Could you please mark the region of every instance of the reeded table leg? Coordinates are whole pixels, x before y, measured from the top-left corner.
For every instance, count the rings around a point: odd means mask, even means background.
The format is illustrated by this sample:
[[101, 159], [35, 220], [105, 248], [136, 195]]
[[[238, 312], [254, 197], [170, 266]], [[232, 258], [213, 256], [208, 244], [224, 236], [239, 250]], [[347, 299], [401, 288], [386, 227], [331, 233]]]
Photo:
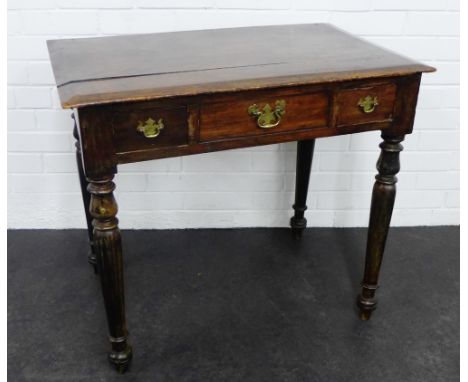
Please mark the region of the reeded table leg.
[[373, 189], [370, 214], [366, 254], [365, 269], [362, 284], [362, 291], [357, 300], [357, 304], [360, 310], [360, 318], [363, 320], [368, 320], [376, 306], [375, 292], [378, 287], [378, 278], [393, 209], [396, 192], [396, 184], [397, 180], [396, 175], [400, 169], [399, 154], [403, 148], [400, 143], [405, 136], [392, 136], [381, 133], [384, 140], [380, 145], [381, 153], [377, 163], [377, 168], [378, 172]]
[[304, 229], [307, 227], [307, 221], [304, 215], [307, 208], [306, 204], [312, 160], [314, 149], [315, 139], [309, 140], [297, 141], [296, 179], [295, 200], [293, 207], [294, 211], [294, 216], [291, 218], [290, 223], [293, 234], [296, 238], [300, 238]]
[[117, 212], [117, 205], [113, 193], [115, 186], [111, 177], [98, 180], [94, 179], [90, 181], [88, 189], [91, 194], [90, 212], [93, 218], [94, 234], [94, 244], [104, 300], [110, 334], [109, 338], [112, 348], [108, 358], [114, 365], [121, 374], [127, 369], [132, 357], [132, 349], [128, 342], [128, 333], [126, 325], [124, 293], [124, 282], [121, 237], [116, 216]]
[[[88, 255], [88, 261], [93, 267], [95, 273], [97, 273], [96, 258], [94, 249], [93, 238], [93, 234], [92, 217], [89, 211], [90, 199], [90, 195], [87, 189], [88, 183], [85, 176], [83, 166], [81, 155], [81, 150], [78, 131], [76, 121], [74, 121], [74, 127], [73, 134], [76, 141], [75, 145], [76, 149], [76, 159], [78, 171], [81, 190], [87, 224], [89, 241], [90, 247], [90, 251]], [[73, 113], [72, 115], [72, 119], [75, 120]]]

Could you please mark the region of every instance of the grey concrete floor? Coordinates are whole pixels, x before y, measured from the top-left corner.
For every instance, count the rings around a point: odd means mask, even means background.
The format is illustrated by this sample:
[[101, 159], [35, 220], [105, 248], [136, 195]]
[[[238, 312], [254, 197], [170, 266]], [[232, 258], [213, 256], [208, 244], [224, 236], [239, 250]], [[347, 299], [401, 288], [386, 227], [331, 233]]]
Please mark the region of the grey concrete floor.
[[184, 230], [176, 231], [123, 231], [128, 319], [134, 358], [131, 369], [124, 375], [117, 375], [106, 360], [107, 330], [99, 282], [86, 261], [87, 249], [85, 230], [21, 230], [8, 232], [8, 381], [269, 381], [345, 382], [459, 381], [459, 227], [432, 227], [427, 228], [391, 228], [378, 291], [379, 305], [370, 322], [359, 322], [354, 305], [362, 273], [366, 234], [366, 229], [307, 229], [301, 241], [295, 241], [287, 229]]

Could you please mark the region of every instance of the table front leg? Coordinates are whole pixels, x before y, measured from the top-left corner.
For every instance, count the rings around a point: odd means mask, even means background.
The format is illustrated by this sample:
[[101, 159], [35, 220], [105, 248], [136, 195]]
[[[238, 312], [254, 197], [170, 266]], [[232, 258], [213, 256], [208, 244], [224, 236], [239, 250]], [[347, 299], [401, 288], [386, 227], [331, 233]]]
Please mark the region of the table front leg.
[[111, 177], [99, 179], [91, 179], [88, 188], [91, 195], [90, 212], [93, 218], [94, 234], [94, 244], [104, 300], [110, 334], [109, 338], [112, 349], [109, 355], [110, 362], [114, 364], [118, 371], [122, 373], [127, 369], [132, 357], [132, 349], [128, 342], [128, 333], [126, 323], [124, 293], [124, 281], [121, 236], [116, 216], [118, 208], [113, 193], [115, 186]]
[[360, 312], [360, 318], [363, 320], [368, 320], [376, 306], [375, 292], [378, 287], [378, 279], [387, 236], [390, 224], [396, 193], [397, 174], [400, 168], [399, 155], [403, 148], [400, 143], [405, 136], [394, 136], [383, 133], [381, 137], [385, 140], [380, 144], [381, 153], [377, 163], [377, 168], [378, 172], [373, 189], [368, 232], [365, 266], [364, 275], [362, 283], [362, 292], [358, 297], [357, 302]]
[[94, 248], [93, 239], [94, 241], [93, 234], [92, 217], [90, 213], [89, 208], [91, 196], [87, 189], [88, 183], [85, 176], [84, 171], [81, 154], [81, 149], [80, 140], [78, 132], [77, 126], [73, 113], [72, 118], [74, 121], [74, 126], [73, 135], [76, 141], [75, 143], [76, 151], [76, 160], [80, 184], [83, 203], [85, 212], [89, 242], [90, 247], [90, 251], [88, 255], [88, 261], [93, 267], [95, 273], [97, 273], [96, 258]]

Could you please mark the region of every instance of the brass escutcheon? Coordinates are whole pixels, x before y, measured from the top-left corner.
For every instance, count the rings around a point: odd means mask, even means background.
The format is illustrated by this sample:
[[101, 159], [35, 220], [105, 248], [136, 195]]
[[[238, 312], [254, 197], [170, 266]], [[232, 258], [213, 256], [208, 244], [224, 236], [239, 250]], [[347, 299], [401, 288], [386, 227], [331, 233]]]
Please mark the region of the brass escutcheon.
[[379, 99], [375, 96], [373, 97], [369, 95], [367, 96], [359, 99], [358, 104], [362, 109], [364, 113], [370, 113], [374, 111], [375, 107], [379, 105], [378, 100]]
[[281, 118], [285, 113], [286, 102], [283, 100], [277, 100], [275, 103], [275, 108], [272, 110], [271, 106], [267, 102], [261, 112], [256, 103], [248, 107], [248, 114], [252, 116], [257, 118], [257, 125], [261, 128], [267, 129], [272, 128], [278, 126], [281, 121]]
[[151, 118], [148, 118], [144, 123], [140, 121], [137, 127], [137, 131], [143, 133], [146, 138], [154, 138], [158, 136], [163, 128], [164, 128], [164, 124], [162, 118], [160, 118], [157, 122]]

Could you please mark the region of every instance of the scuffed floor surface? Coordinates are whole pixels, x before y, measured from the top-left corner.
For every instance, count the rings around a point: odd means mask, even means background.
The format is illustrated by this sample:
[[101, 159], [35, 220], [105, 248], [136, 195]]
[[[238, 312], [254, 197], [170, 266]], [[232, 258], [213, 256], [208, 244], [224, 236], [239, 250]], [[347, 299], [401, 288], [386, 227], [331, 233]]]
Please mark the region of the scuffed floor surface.
[[134, 352], [133, 364], [127, 374], [118, 376], [106, 359], [107, 329], [99, 281], [86, 261], [87, 249], [85, 230], [21, 230], [8, 232], [8, 373], [10, 382], [21, 381], [142, 381], [146, 382], [223, 381], [386, 382], [446, 382], [459, 381], [459, 227], [431, 227], [427, 228], [391, 228], [378, 294], [379, 305], [370, 322], [359, 322], [354, 306], [363, 267], [366, 229], [307, 229], [301, 241], [294, 241], [288, 229], [261, 229], [146, 231], [123, 231], [128, 321]]

